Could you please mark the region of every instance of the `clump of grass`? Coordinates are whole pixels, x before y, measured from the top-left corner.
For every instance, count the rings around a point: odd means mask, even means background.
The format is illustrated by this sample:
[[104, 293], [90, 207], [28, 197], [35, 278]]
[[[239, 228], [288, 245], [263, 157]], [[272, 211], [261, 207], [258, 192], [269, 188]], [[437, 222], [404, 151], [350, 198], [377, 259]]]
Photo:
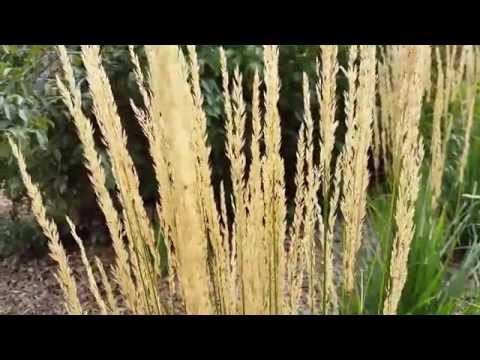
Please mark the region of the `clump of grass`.
[[[93, 268], [70, 219], [71, 232], [80, 249], [92, 293], [102, 314], [175, 314], [175, 298], [187, 314], [297, 314], [303, 306], [311, 314], [372, 313], [395, 314], [430, 309], [426, 304], [435, 296], [438, 301], [437, 311], [453, 311], [452, 298], [445, 295], [446, 254], [452, 253], [474, 207], [454, 211], [450, 227], [445, 227], [446, 211], [438, 215], [452, 127], [452, 103], [464, 98], [464, 142], [459, 163], [460, 182], [470, 187], [469, 153], [474, 124], [476, 89], [479, 79], [479, 52], [472, 47], [447, 47], [443, 61], [439, 48], [433, 63], [431, 46], [390, 46], [380, 49], [380, 63], [375, 46], [351, 46], [347, 66], [339, 65], [337, 46], [320, 46], [315, 93], [320, 115], [312, 113], [310, 79], [303, 75], [303, 119], [298, 136], [296, 164], [286, 164], [281, 155], [282, 129], [278, 105], [281, 94], [281, 80], [278, 72], [279, 46], [265, 45], [263, 73], [254, 72], [252, 104], [246, 102], [242, 87], [245, 80], [238, 69], [229, 74], [226, 54], [219, 49], [223, 90], [226, 152], [229, 162], [231, 192], [220, 186], [219, 201], [215, 198], [210, 163], [211, 147], [207, 139], [207, 118], [203, 108], [199, 62], [195, 47], [145, 46], [149, 70], [145, 74], [133, 47], [129, 49], [142, 104], [131, 104], [148, 143], [158, 187], [157, 213], [159, 232], [147, 215], [139, 189], [139, 180], [127, 146], [127, 139], [102, 62], [99, 46], [82, 46], [81, 51], [96, 119], [116, 183], [117, 207], [106, 187], [105, 170], [96, 149], [93, 126], [82, 110], [82, 99], [65, 46], [58, 47], [64, 75], [58, 78], [59, 91], [76, 127], [90, 179], [107, 224], [116, 258], [113, 268], [107, 272], [97, 258]], [[10, 141], [32, 203], [32, 210], [49, 241], [51, 254], [59, 265], [58, 278], [65, 295], [66, 309], [70, 314], [82, 314], [73, 277], [54, 224], [49, 220], [37, 186], [31, 180], [17, 145]], [[371, 155], [376, 173], [384, 166], [390, 194], [373, 200], [371, 216], [379, 243], [372, 259], [361, 257], [367, 225]], [[433, 96], [430, 181], [423, 181], [424, 146], [421, 122], [425, 102]], [[346, 139], [336, 158], [334, 148], [338, 142], [337, 81], [343, 75], [349, 86], [344, 95]], [[293, 222], [287, 222], [286, 166], [296, 166]], [[335, 226], [342, 225], [341, 257], [334, 256]], [[472, 251], [465, 261], [464, 274], [471, 274]], [[159, 256], [159, 233], [165, 245], [166, 256]], [[112, 290], [113, 281], [120, 288], [120, 299], [116, 299]], [[450, 277], [448, 284], [459, 284], [464, 277]], [[160, 291], [161, 282], [169, 283], [167, 294]], [[340, 278], [334, 275], [337, 262], [342, 267]], [[246, 141], [250, 130], [251, 142]]]
[[57, 227], [54, 222], [48, 218], [45, 208], [44, 202], [38, 187], [33, 182], [28, 172], [24, 158], [20, 150], [11, 138], [8, 139], [14, 156], [17, 159], [21, 176], [31, 201], [31, 209], [44, 233], [48, 237], [49, 241], [48, 245], [51, 258], [57, 262], [58, 266], [58, 271], [56, 275], [58, 282], [62, 289], [65, 300], [65, 306], [66, 310], [69, 314], [78, 315], [82, 314], [83, 310], [78, 297], [76, 283], [74, 279], [68, 263], [68, 259], [64, 249], [61, 244]]
[[[344, 239], [343, 264], [343, 278], [344, 282], [343, 289], [346, 296], [351, 295], [355, 285], [354, 275], [356, 271], [356, 258], [362, 243], [363, 227], [366, 214], [366, 194], [370, 176], [368, 167], [369, 153], [372, 141], [372, 131], [374, 107], [375, 83], [375, 47], [363, 47], [359, 48], [360, 64], [358, 71], [355, 65], [356, 49], [352, 50], [349, 62], [349, 69], [346, 74], [351, 88], [346, 95], [347, 121], [347, 131], [344, 154], [342, 158], [343, 194], [341, 208], [345, 222], [343, 235]], [[359, 85], [356, 87], [357, 80]]]
[[68, 85], [68, 89], [58, 76], [57, 81], [63, 100], [71, 115], [76, 127], [78, 135], [82, 143], [85, 163], [90, 175], [89, 177], [96, 195], [98, 203], [105, 217], [115, 253], [115, 266], [113, 270], [113, 276], [120, 287], [122, 295], [129, 309], [135, 312], [136, 308], [137, 291], [132, 278], [132, 270], [128, 252], [123, 241], [123, 232], [124, 227], [116, 210], [109, 192], [106, 186], [106, 178], [105, 171], [96, 150], [93, 127], [90, 121], [82, 111], [82, 103], [80, 90], [76, 85], [73, 69], [70, 63], [65, 46], [59, 46], [59, 56], [63, 67], [64, 75]]
[[406, 280], [408, 272], [408, 260], [411, 243], [415, 232], [415, 225], [414, 220], [417, 198], [420, 187], [420, 169], [424, 156], [423, 144], [419, 130], [419, 124], [422, 107], [422, 96], [426, 87], [422, 71], [422, 65], [426, 54], [423, 47], [405, 47], [403, 58], [408, 65], [402, 77], [405, 83], [401, 85], [406, 89], [405, 94], [406, 98], [398, 131], [402, 131], [399, 137], [403, 141], [398, 155], [399, 161], [398, 198], [396, 202], [396, 211], [395, 215], [396, 233], [392, 246], [392, 253], [390, 259], [390, 273], [387, 294], [384, 304], [384, 314], [396, 314], [398, 306]]

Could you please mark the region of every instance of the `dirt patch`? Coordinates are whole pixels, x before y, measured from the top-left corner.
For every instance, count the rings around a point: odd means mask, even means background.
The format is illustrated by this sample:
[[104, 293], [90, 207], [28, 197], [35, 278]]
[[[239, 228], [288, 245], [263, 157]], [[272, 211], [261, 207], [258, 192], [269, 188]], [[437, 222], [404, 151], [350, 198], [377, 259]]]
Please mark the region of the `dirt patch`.
[[[54, 276], [56, 269], [56, 265], [48, 256], [40, 258], [28, 258], [16, 256], [0, 259], [0, 315], [13, 314], [44, 315], [61, 315], [66, 314], [63, 303], [63, 297], [59, 286]], [[77, 282], [79, 298], [89, 313], [93, 313], [97, 311], [86, 281], [86, 274], [79, 253], [77, 251], [69, 253], [69, 262]], [[91, 247], [86, 250], [90, 259], [98, 255], [107, 269], [113, 260], [113, 252], [110, 247]]]

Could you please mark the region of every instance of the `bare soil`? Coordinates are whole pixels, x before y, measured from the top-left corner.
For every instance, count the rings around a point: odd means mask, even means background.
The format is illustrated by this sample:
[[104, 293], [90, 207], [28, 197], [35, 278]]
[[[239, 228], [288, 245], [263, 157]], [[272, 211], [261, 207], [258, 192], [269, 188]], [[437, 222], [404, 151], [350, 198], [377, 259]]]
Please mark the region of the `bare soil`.
[[[35, 258], [27, 256], [12, 256], [0, 260], [0, 315], [14, 314], [37, 315], [61, 315], [66, 314], [63, 303], [63, 297], [59, 286], [55, 278], [56, 264], [47, 256], [40, 258]], [[89, 291], [85, 271], [78, 252], [71, 252], [69, 256], [69, 262], [76, 280], [80, 299], [89, 313], [93, 313], [97, 311], [92, 297]], [[113, 260], [113, 253], [110, 247], [98, 247], [86, 249], [90, 259], [98, 255], [107, 269]]]

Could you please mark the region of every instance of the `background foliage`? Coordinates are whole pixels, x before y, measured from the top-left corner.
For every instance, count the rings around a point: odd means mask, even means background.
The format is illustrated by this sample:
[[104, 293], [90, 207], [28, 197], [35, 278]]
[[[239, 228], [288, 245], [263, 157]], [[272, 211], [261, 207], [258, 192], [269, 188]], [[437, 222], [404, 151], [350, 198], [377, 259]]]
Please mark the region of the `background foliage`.
[[[79, 230], [92, 241], [103, 241], [105, 232], [102, 216], [96, 204], [81, 157], [81, 148], [72, 123], [60, 99], [55, 79], [60, 70], [55, 48], [51, 46], [11, 45], [0, 47], [0, 180], [7, 196], [16, 204], [24, 197], [24, 189], [6, 140], [6, 135], [11, 134], [20, 140], [33, 178], [38, 180], [49, 203], [49, 211], [64, 228], [64, 214], [69, 214], [79, 226]], [[109, 75], [120, 113], [128, 134], [129, 146], [141, 179], [143, 195], [147, 205], [154, 204], [155, 184], [145, 140], [132, 113], [129, 102], [131, 98], [139, 100], [131, 68], [127, 46], [116, 46], [102, 47], [105, 68]], [[287, 162], [295, 160], [295, 148], [296, 136], [302, 113], [302, 96], [301, 89], [302, 73], [306, 72], [312, 77], [315, 73], [316, 58], [320, 55], [318, 45], [283, 45], [280, 50], [280, 74], [283, 82], [280, 109], [284, 123], [284, 142], [282, 152]], [[225, 177], [224, 172], [228, 165], [223, 146], [223, 107], [218, 46], [198, 46], [206, 113], [208, 117], [208, 135], [213, 147], [212, 159], [214, 184]], [[244, 75], [245, 95], [249, 104], [254, 70], [262, 67], [262, 50], [260, 45], [224, 45], [232, 72], [237, 65]], [[0, 232], [6, 236], [0, 236], [20, 248], [33, 246], [37, 248], [42, 237], [36, 236], [35, 225], [28, 219], [22, 219], [22, 227], [18, 227], [20, 219], [13, 213], [10, 220], [1, 219]], [[84, 94], [84, 105], [87, 112], [91, 105], [77, 46], [70, 46], [69, 50], [74, 59], [75, 74]], [[293, 176], [287, 173], [287, 191], [291, 193], [293, 185]], [[14, 229], [27, 229], [19, 232]], [[108, 181], [113, 184], [111, 176]], [[63, 234], [68, 237], [68, 231]]]

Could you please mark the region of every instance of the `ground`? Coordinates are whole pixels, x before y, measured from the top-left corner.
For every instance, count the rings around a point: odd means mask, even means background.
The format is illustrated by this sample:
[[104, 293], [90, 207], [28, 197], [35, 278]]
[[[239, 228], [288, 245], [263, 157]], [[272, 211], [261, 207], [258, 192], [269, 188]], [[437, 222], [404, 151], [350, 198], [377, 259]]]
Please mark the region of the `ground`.
[[[23, 254], [0, 258], [0, 315], [13, 314], [20, 314], [43, 315], [49, 314], [56, 315], [65, 314], [62, 293], [55, 278], [56, 264], [47, 256], [40, 257], [29, 254]], [[89, 291], [84, 268], [80, 258], [79, 252], [70, 250], [69, 257], [70, 265], [77, 281], [79, 295], [83, 303], [92, 308], [93, 300]], [[107, 268], [114, 260], [112, 247], [96, 246], [87, 248], [87, 253], [90, 259], [97, 255]], [[0, 192], [0, 217], [8, 216], [12, 203]]]
[[[12, 256], [0, 260], [0, 315], [13, 314], [46, 315], [60, 315], [65, 314], [62, 293], [54, 276], [56, 269], [56, 264], [47, 256], [39, 258], [20, 256]], [[77, 282], [79, 296], [82, 304], [87, 304], [87, 309], [95, 309], [93, 300], [89, 291], [84, 268], [78, 252], [72, 252], [69, 256], [69, 262]], [[97, 247], [86, 250], [90, 259], [97, 255], [105, 265], [111, 264], [114, 255], [110, 247]]]

